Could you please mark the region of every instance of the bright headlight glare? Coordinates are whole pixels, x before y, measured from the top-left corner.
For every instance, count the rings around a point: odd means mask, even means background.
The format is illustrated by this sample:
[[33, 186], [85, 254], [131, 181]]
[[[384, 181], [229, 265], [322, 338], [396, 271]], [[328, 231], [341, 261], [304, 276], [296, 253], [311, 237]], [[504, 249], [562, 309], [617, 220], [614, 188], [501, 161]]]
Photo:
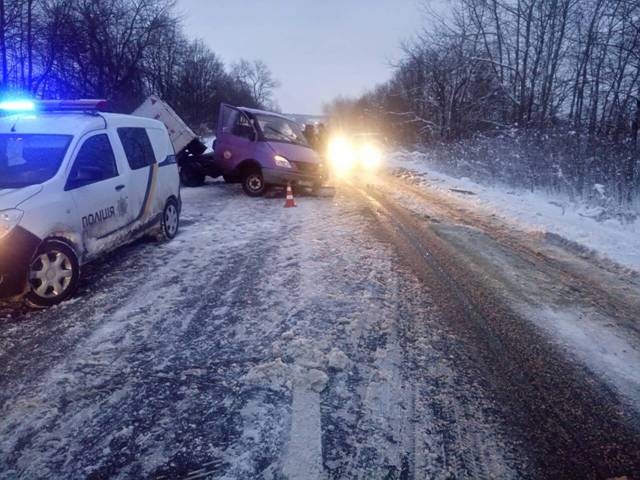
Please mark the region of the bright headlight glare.
[[365, 168], [370, 169], [374, 169], [380, 166], [382, 159], [382, 153], [379, 148], [374, 145], [366, 144], [362, 146], [360, 154], [362, 162]]
[[20, 112], [30, 112], [35, 111], [36, 107], [35, 103], [30, 100], [15, 99], [6, 100], [0, 101], [0, 110], [19, 113]]
[[0, 211], [0, 238], [4, 237], [14, 229], [19, 223], [23, 216], [23, 212], [19, 210], [15, 209], [7, 210]]
[[275, 164], [279, 167], [286, 168], [292, 168], [292, 166], [290, 162], [284, 157], [280, 155], [276, 155], [275, 154], [274, 159]]
[[329, 143], [329, 159], [335, 170], [342, 171], [348, 170], [352, 167], [355, 160], [354, 150], [352, 144], [346, 139], [342, 137], [336, 137]]

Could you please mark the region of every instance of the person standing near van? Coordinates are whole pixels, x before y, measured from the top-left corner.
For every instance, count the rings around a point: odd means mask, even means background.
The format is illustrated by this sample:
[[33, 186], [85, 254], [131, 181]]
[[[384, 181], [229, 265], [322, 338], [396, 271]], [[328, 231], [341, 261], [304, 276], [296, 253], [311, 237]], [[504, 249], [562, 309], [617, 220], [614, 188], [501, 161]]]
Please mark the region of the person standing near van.
[[317, 145], [315, 148], [317, 152], [321, 155], [326, 155], [328, 148], [328, 134], [327, 129], [324, 123], [319, 123], [317, 131]]
[[317, 145], [318, 139], [316, 131], [315, 125], [311, 124], [306, 124], [303, 132], [306, 139], [309, 144], [312, 148], [317, 150]]

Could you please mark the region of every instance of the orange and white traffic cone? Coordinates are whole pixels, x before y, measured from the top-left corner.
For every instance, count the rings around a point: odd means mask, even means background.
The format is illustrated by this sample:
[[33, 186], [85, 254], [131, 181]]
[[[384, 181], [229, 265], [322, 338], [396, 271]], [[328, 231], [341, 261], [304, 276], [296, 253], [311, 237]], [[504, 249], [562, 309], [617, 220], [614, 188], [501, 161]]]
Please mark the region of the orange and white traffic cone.
[[293, 192], [290, 183], [287, 184], [287, 189], [286, 202], [284, 206], [284, 208], [288, 208], [297, 207], [293, 196]]

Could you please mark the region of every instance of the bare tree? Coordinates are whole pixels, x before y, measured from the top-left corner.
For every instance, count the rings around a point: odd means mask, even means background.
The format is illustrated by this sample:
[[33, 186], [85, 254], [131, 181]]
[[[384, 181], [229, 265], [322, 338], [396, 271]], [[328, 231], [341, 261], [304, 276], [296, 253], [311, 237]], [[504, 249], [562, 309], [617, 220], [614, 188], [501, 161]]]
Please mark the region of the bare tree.
[[349, 117], [349, 124], [376, 123], [405, 141], [453, 143], [462, 140], [476, 146], [481, 153], [510, 144], [518, 163], [493, 167], [498, 158], [478, 154], [474, 161], [493, 172], [514, 170], [513, 182], [525, 181], [529, 186], [558, 184], [570, 185], [572, 194], [589, 195], [591, 182], [605, 184], [620, 200], [629, 202], [639, 191], [638, 148], [640, 121], [640, 0], [451, 0], [451, 16], [431, 23], [404, 46], [404, 54], [390, 82], [353, 101], [343, 100], [330, 106], [336, 117]]
[[248, 88], [251, 92], [254, 100], [262, 107], [273, 108], [275, 107], [273, 96], [275, 90], [281, 85], [273, 76], [272, 72], [264, 62], [260, 60], [248, 61], [243, 59], [232, 65], [231, 70], [231, 75], [235, 80]]

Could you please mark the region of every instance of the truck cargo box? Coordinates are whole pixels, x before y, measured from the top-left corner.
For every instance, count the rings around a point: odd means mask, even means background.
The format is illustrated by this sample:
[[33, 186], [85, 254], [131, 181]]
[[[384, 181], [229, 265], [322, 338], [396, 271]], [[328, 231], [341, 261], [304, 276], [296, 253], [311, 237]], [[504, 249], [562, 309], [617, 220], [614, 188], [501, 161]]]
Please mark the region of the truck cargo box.
[[206, 146], [201, 142], [199, 138], [170, 106], [157, 96], [152, 95], [139, 107], [132, 114], [134, 115], [158, 120], [164, 123], [168, 131], [175, 150], [178, 157], [186, 155], [200, 155], [206, 151]]

